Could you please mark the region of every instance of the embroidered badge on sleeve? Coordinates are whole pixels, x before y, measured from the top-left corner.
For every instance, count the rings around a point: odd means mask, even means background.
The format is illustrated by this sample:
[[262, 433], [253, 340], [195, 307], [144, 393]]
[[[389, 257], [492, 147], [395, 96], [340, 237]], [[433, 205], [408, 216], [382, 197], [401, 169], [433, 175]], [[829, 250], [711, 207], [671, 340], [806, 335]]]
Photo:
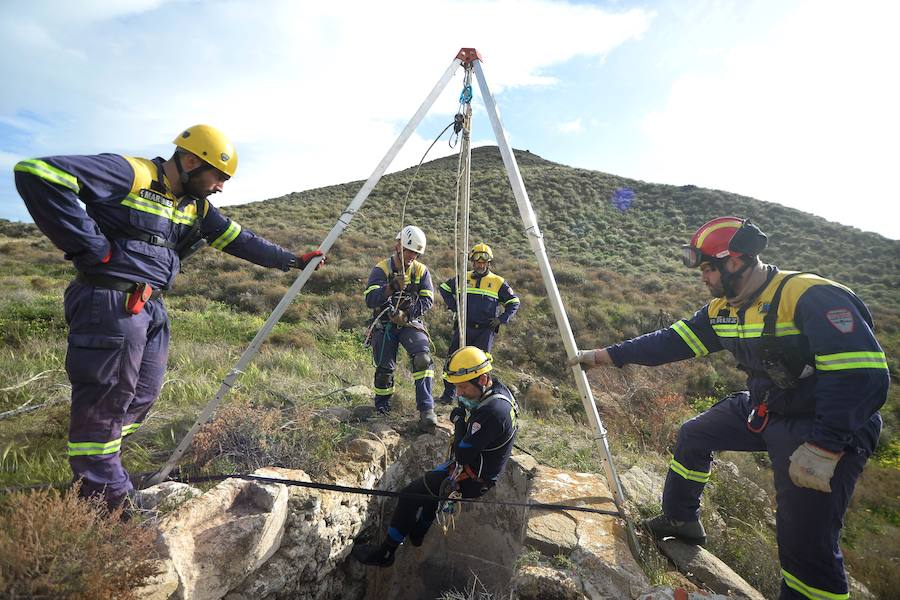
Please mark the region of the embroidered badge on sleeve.
[[855, 328], [855, 320], [850, 310], [846, 309], [835, 309], [827, 312], [826, 317], [831, 324], [833, 326], [842, 333], [852, 333]]

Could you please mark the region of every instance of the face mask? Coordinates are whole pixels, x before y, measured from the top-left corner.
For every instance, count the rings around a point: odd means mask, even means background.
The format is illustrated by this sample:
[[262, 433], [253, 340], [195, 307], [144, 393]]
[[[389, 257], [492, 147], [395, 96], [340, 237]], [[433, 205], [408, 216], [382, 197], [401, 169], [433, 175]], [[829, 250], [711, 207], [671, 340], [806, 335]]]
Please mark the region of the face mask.
[[467, 398], [460, 396], [458, 400], [466, 409], [470, 411], [475, 409], [478, 405], [480, 401], [478, 400], [471, 400]]

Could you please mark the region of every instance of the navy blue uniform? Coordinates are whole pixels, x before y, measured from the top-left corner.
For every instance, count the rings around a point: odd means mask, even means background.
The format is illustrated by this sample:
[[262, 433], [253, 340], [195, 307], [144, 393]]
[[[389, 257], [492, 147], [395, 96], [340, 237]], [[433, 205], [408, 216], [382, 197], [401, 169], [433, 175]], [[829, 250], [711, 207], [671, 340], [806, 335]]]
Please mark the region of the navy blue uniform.
[[435, 519], [442, 484], [452, 475], [452, 471], [458, 468], [461, 473], [457, 479], [459, 490], [464, 498], [476, 498], [482, 496], [496, 484], [503, 472], [511, 454], [517, 430], [518, 405], [510, 390], [499, 381], [493, 380], [492, 386], [484, 392], [480, 401], [465, 420], [461, 419], [456, 422], [453, 443], [454, 459], [438, 466], [402, 489], [403, 493], [432, 495], [435, 499], [427, 499], [416, 497], [401, 497], [392, 518], [388, 534], [389, 538], [398, 544], [403, 541], [410, 532], [415, 531], [418, 537], [423, 537]]
[[180, 268], [177, 244], [199, 233], [214, 248], [263, 266], [286, 269], [294, 254], [263, 239], [223, 215], [209, 202], [175, 197], [164, 174], [162, 157], [151, 160], [108, 154], [92, 156], [60, 156], [22, 161], [15, 166], [16, 186], [37, 226], [73, 263], [80, 276], [68, 286], [64, 296], [65, 314], [69, 329], [66, 369], [73, 388], [68, 453], [75, 479], [82, 479], [82, 495], [103, 493], [113, 506], [133, 487], [119, 457], [123, 438], [140, 427], [161, 389], [167, 358], [169, 335], [168, 316], [161, 296], [154, 296], [137, 315], [125, 311], [128, 292], [104, 287], [97, 279], [149, 284], [155, 290], [169, 289]]
[[[406, 287], [400, 292], [393, 293], [389, 285], [390, 277], [401, 270], [393, 256], [378, 263], [371, 271], [364, 294], [366, 304], [372, 311], [376, 322], [371, 341], [374, 362], [376, 369], [374, 377], [375, 409], [383, 411], [389, 410], [394, 390], [394, 374], [398, 349], [402, 344], [411, 358], [417, 408], [421, 411], [433, 408], [432, 390], [434, 369], [430, 348], [430, 343], [423, 320], [424, 314], [433, 306], [434, 290], [429, 270], [425, 265], [415, 260], [406, 268]], [[408, 324], [399, 327], [388, 319], [392, 308], [398, 308], [404, 311], [408, 318]]]
[[[466, 310], [466, 344], [477, 347], [486, 352], [491, 351], [497, 331], [489, 325], [496, 316], [502, 325], [508, 324], [520, 306], [520, 300], [506, 281], [498, 275], [489, 271], [481, 275], [472, 270], [467, 273]], [[451, 278], [440, 285], [440, 294], [449, 310], [457, 312], [455, 277]], [[455, 386], [444, 378], [444, 402], [451, 403], [455, 393]], [[455, 327], [448, 351], [448, 357], [460, 348], [459, 330]]]
[[[845, 513], [856, 482], [868, 457], [874, 452], [883, 422], [878, 410], [886, 400], [889, 380], [885, 354], [874, 336], [872, 317], [864, 304], [849, 288], [812, 274], [797, 274], [786, 283], [778, 306], [776, 334], [781, 343], [808, 362], [795, 388], [785, 390], [775, 385], [762, 364], [762, 326], [779, 283], [789, 274], [770, 267], [767, 284], [740, 308], [731, 307], [724, 298], [715, 299], [692, 316], [669, 327], [610, 347], [609, 354], [616, 367], [626, 364], [658, 365], [728, 349], [735, 357], [740, 367], [748, 373], [748, 391], [732, 394], [681, 427], [663, 493], [663, 512], [671, 519], [690, 521], [699, 519], [700, 495], [709, 478], [713, 451], [767, 451], [771, 459], [776, 487], [778, 547], [783, 576], [781, 598], [849, 598], [848, 587], [838, 540]], [[789, 455], [806, 441], [833, 452], [844, 452], [831, 481], [831, 494], [796, 486], [789, 477]], [[746, 426], [749, 415], [763, 403], [767, 405], [770, 421], [756, 433]], [[763, 424], [759, 417], [752, 419], [755, 430]]]

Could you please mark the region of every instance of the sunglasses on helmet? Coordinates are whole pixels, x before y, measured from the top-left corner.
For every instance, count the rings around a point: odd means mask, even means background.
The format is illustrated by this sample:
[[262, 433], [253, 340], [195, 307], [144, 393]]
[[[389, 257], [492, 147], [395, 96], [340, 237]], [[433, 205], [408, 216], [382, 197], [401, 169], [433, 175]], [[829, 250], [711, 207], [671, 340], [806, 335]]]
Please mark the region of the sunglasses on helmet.
[[473, 252], [470, 257], [473, 262], [483, 261], [490, 262], [492, 257], [486, 252]]

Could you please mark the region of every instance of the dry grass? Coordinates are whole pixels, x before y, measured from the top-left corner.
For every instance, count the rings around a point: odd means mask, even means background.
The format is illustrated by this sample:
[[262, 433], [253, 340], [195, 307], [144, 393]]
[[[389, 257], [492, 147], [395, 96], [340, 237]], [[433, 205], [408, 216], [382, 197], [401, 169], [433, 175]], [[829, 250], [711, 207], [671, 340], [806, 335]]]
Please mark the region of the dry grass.
[[64, 493], [48, 490], [15, 493], [6, 497], [0, 510], [0, 596], [7, 598], [61, 598], [82, 599], [115, 598], [127, 599], [136, 598], [134, 591], [144, 580], [156, 574], [154, 544], [155, 532], [132, 522], [121, 523], [118, 511], [109, 516], [100, 503], [78, 499], [76, 488]]

